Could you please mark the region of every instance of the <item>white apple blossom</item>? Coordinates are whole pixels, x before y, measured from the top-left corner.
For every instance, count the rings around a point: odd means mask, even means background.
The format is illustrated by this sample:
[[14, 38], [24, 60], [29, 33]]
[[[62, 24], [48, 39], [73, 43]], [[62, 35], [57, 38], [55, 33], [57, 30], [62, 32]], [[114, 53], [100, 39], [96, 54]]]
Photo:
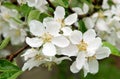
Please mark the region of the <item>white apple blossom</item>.
[[12, 20], [14, 19], [12, 18], [17, 18], [19, 15], [17, 11], [18, 10], [13, 9], [9, 9], [3, 6], [0, 6], [0, 12], [1, 10], [0, 15], [1, 17], [2, 15], [2, 17], [5, 21], [10, 22]]
[[59, 6], [57, 6], [55, 11], [54, 14], [54, 19], [61, 24], [62, 27], [66, 26], [70, 26], [71, 25], [77, 21], [77, 14], [75, 13], [71, 14], [67, 17], [65, 19], [65, 9], [63, 7]]
[[112, 0], [114, 3], [119, 4], [120, 4], [120, 0]]
[[46, 3], [47, 5], [47, 1], [45, 0], [26, 0], [26, 1], [28, 5], [28, 6], [33, 7], [34, 7], [42, 12], [45, 12], [47, 10]]
[[20, 4], [26, 4], [26, 1], [28, 0], [18, 0], [16, 1]]
[[[74, 56], [76, 52], [76, 56], [77, 56], [75, 63], [74, 61], [70, 68], [73, 73], [75, 73], [79, 72], [83, 67], [84, 71], [85, 77], [89, 71], [91, 73], [94, 73], [92, 74], [97, 73], [98, 69], [98, 63], [96, 59], [101, 59], [109, 56], [110, 52], [110, 49], [106, 47], [102, 47], [101, 49], [102, 44], [101, 39], [98, 37], [96, 37], [96, 34], [94, 30], [91, 29], [89, 30], [82, 35], [82, 33], [78, 31], [73, 31], [73, 32], [70, 37], [71, 42], [76, 45], [76, 47], [73, 48], [76, 50], [76, 48], [77, 46], [77, 51], [78, 49], [77, 53], [76, 51], [73, 52], [69, 54], [72, 54]], [[66, 51], [67, 50], [66, 52], [65, 50], [65, 55], [71, 51], [71, 48], [72, 47], [67, 47]], [[68, 51], [69, 49], [70, 51]], [[62, 54], [64, 54], [63, 52]]]
[[89, 6], [85, 3], [84, 3], [82, 8], [76, 7], [72, 8], [73, 12], [74, 10], [76, 14], [77, 13], [79, 15], [87, 14], [89, 10]]
[[32, 38], [27, 37], [26, 40], [26, 42], [29, 46], [34, 47], [41, 47], [43, 45], [42, 51], [44, 55], [51, 56], [52, 56], [56, 55], [57, 51], [56, 53], [57, 49], [56, 51], [56, 46], [61, 47], [63, 48], [68, 46], [69, 44], [69, 40], [65, 37], [64, 36], [59, 34], [60, 30], [60, 26], [59, 23], [58, 23], [54, 21], [52, 22], [48, 22], [44, 24], [36, 20], [32, 20], [29, 25], [30, 27], [30, 32], [34, 35], [36, 36]]
[[35, 49], [31, 48], [33, 49], [28, 49], [22, 56], [22, 58], [23, 56], [26, 61], [22, 69], [24, 71], [28, 69], [29, 70], [30, 70], [34, 67], [39, 67], [37, 66], [43, 65], [49, 68], [53, 65], [56, 64], [60, 64], [61, 62], [62, 61], [66, 59], [68, 60], [72, 60], [70, 58], [66, 57], [62, 57], [58, 58], [53, 56], [45, 56], [42, 52], [41, 50]]

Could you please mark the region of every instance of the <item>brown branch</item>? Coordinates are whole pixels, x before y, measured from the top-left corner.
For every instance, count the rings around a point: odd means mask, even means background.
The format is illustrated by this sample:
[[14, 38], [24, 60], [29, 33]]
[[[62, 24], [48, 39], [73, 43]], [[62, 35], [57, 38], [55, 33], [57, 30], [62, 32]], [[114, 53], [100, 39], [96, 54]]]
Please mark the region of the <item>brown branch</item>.
[[25, 46], [21, 48], [17, 51], [14, 53], [7, 56], [6, 59], [10, 60], [8, 61], [13, 61], [13, 59], [17, 57], [22, 51], [29, 47], [30, 46], [26, 45]]
[[51, 8], [54, 10], [55, 10], [55, 6], [49, 1], [51, 0], [46, 0]]

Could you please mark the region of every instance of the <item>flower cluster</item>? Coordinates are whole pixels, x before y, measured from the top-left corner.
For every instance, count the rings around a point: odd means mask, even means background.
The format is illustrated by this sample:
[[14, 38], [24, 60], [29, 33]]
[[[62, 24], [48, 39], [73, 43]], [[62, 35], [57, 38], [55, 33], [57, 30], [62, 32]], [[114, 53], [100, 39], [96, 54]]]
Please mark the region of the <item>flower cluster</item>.
[[[58, 6], [56, 0], [18, 0], [16, 5], [12, 5], [8, 2], [4, 1], [6, 2], [2, 1], [0, 3], [0, 40], [1, 41], [6, 38], [10, 38], [10, 45], [23, 45], [28, 44], [29, 48], [25, 50], [21, 56], [22, 57], [23, 57], [25, 62], [22, 68], [23, 71], [27, 70], [31, 70], [33, 67], [37, 67], [41, 65], [42, 65], [49, 68], [49, 69], [55, 64], [59, 64], [64, 60], [68, 60], [72, 62], [71, 66], [70, 67], [71, 72], [76, 73], [77, 73], [82, 70], [84, 71], [84, 76], [86, 76], [88, 72], [93, 74], [97, 73], [99, 69], [99, 65], [98, 61], [107, 57], [111, 54], [111, 50], [103, 45], [103, 42], [108, 42], [112, 45], [117, 47], [120, 42], [120, 10], [120, 0], [94, 0], [84, 2], [80, 1], [81, 6], [75, 6], [73, 7], [64, 5], [64, 4]], [[0, 55], [7, 51], [1, 50], [0, 51]], [[71, 1], [72, 0], [68, 0], [68, 5]], [[2, 56], [4, 56], [8, 55], [8, 53], [7, 53]], [[63, 2], [61, 1], [61, 3], [65, 3]], [[0, 46], [1, 46], [1, 42], [0, 42]], [[11, 5], [10, 7], [7, 6]], [[101, 2], [102, 1], [102, 3], [98, 3]]]
[[[107, 47], [102, 47], [102, 41], [100, 37], [97, 37], [95, 30], [91, 29], [88, 30], [84, 33], [78, 30], [72, 30], [71, 25], [76, 22], [77, 22], [77, 15], [78, 14], [74, 13], [70, 15], [66, 17], [68, 18], [63, 17], [65, 16], [65, 10], [63, 7], [59, 6], [57, 6], [55, 11], [54, 13], [54, 17], [50, 17], [44, 18], [43, 22], [37, 21], [38, 20], [33, 20], [29, 23], [29, 27], [30, 31], [33, 36], [34, 37], [26, 37], [26, 42], [31, 48], [26, 51], [22, 56], [27, 60], [23, 67], [23, 70], [29, 69], [29, 70], [35, 66], [39, 66], [39, 65], [48, 63], [49, 61], [49, 64], [55, 62], [53, 63], [59, 64], [58, 61], [60, 62], [63, 60], [67, 59], [71, 60], [70, 56], [74, 56], [76, 59], [71, 66], [70, 69], [73, 73], [77, 73], [78, 72], [82, 69], [84, 69], [85, 76], [86, 76], [88, 72], [93, 73], [93, 74], [98, 72], [98, 63], [97, 59], [102, 59], [109, 56], [110, 54], [110, 49]], [[63, 56], [57, 58], [56, 56]]]

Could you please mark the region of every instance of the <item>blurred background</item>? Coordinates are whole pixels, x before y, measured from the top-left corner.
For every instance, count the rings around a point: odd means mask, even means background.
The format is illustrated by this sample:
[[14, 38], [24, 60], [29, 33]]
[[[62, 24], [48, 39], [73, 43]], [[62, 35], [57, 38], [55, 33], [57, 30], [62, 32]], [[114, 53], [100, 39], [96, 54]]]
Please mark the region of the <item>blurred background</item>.
[[[18, 79], [120, 79], [120, 58], [115, 56], [110, 56], [110, 58], [107, 58], [101, 61], [99, 61], [99, 71], [98, 73], [93, 75], [94, 74], [88, 74], [85, 78], [82, 70], [81, 72], [80, 72], [76, 74], [71, 73], [70, 69], [69, 68], [71, 64], [69, 61], [64, 61], [59, 65], [52, 66], [52, 70], [48, 71], [48, 69], [44, 67], [37, 67], [32, 69], [32, 70], [24, 72], [22, 75], [20, 75]], [[21, 67], [22, 67], [23, 63], [19, 57], [17, 59], [18, 63], [19, 61], [18, 65]]]

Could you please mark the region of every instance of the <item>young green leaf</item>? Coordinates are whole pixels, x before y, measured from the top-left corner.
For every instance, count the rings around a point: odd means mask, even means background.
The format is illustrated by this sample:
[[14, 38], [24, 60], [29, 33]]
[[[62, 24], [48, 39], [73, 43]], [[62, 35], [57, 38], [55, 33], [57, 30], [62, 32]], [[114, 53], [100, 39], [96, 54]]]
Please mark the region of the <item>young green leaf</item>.
[[9, 36], [8, 38], [5, 38], [0, 45], [0, 50], [5, 48], [8, 44], [10, 40]]
[[0, 75], [0, 79], [16, 79], [22, 72], [17, 66], [6, 60], [0, 60], [0, 73], [1, 71]]
[[69, 0], [56, 0], [58, 4], [66, 8], [68, 8], [69, 4]]
[[120, 51], [116, 48], [117, 47], [113, 45], [108, 42], [103, 42], [103, 46], [109, 47], [111, 51], [111, 54], [118, 56], [120, 56]]
[[28, 16], [28, 22], [30, 22], [32, 20], [39, 20], [40, 12], [41, 11], [35, 10], [31, 10]]

